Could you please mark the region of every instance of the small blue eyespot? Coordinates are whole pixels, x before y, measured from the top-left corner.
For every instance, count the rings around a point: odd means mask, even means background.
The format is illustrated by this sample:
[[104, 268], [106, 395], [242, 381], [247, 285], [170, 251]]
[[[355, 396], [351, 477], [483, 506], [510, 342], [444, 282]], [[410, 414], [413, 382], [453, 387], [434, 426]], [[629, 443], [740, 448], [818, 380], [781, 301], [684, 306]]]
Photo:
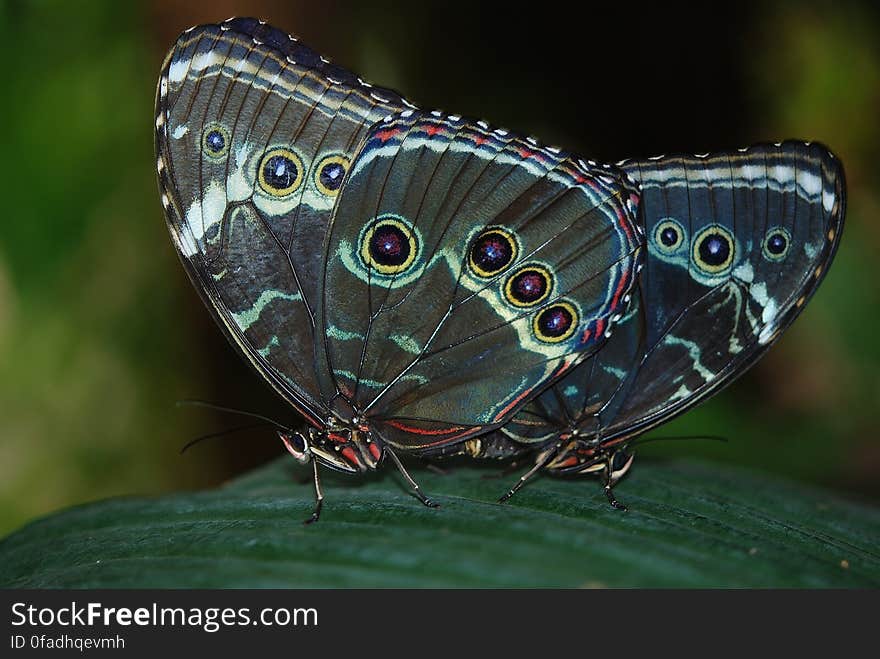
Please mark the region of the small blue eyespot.
[[348, 158], [341, 154], [333, 154], [323, 158], [319, 163], [314, 174], [314, 181], [317, 188], [322, 194], [332, 197], [337, 195], [341, 188], [350, 163]]
[[229, 135], [225, 128], [220, 125], [215, 123], [207, 126], [203, 132], [202, 137], [202, 150], [210, 159], [220, 159], [228, 153], [229, 147]]
[[330, 190], [337, 190], [341, 185], [345, 173], [345, 169], [341, 163], [333, 162], [324, 166], [320, 173], [320, 180], [324, 187]]
[[211, 130], [206, 136], [205, 143], [208, 150], [215, 154], [221, 152], [225, 147], [225, 137], [218, 130]]
[[791, 240], [788, 231], [781, 227], [777, 227], [768, 231], [763, 246], [764, 255], [768, 260], [777, 261], [784, 259], [790, 247]]
[[684, 229], [677, 221], [671, 218], [667, 218], [656, 225], [653, 234], [653, 241], [657, 249], [664, 254], [670, 255], [677, 251], [680, 246], [684, 243]]
[[665, 227], [660, 234], [660, 240], [663, 245], [667, 247], [674, 247], [680, 238], [677, 230], [672, 227]]
[[779, 255], [783, 253], [787, 246], [787, 242], [784, 236], [777, 234], [770, 237], [767, 243], [768, 251], [775, 255]]

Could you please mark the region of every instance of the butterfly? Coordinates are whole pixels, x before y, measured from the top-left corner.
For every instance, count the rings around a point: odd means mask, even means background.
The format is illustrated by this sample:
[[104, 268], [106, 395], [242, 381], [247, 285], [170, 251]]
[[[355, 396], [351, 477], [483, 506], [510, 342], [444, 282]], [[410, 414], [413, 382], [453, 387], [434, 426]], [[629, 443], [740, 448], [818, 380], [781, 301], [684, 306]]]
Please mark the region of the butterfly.
[[647, 257], [633, 302], [606, 346], [549, 388], [502, 429], [450, 450], [476, 457], [507, 458], [530, 452], [535, 455], [534, 465], [501, 499], [506, 500], [540, 470], [556, 475], [601, 474], [610, 503], [622, 508], [610, 490], [632, 465], [634, 439], [715, 394], [752, 366], [794, 321], [827, 273], [841, 237], [845, 212], [845, 179], [840, 161], [823, 145], [791, 141], [759, 145], [729, 153], [661, 157], [643, 161], [624, 161], [618, 164], [641, 186], [640, 222], [647, 237]]
[[316, 503], [310, 522], [318, 519], [323, 504], [318, 465], [351, 474], [376, 469], [388, 457], [423, 503], [434, 506], [403, 467], [397, 452], [419, 455], [457, 444], [505, 424], [535, 393], [601, 348], [630, 304], [645, 241], [635, 220], [640, 197], [635, 184], [621, 168], [593, 163], [485, 123], [438, 112], [421, 112], [395, 92], [375, 87], [321, 57], [289, 35], [254, 19], [231, 19], [221, 24], [195, 27], [182, 34], [162, 65], [156, 97], [156, 150], [161, 199], [172, 240], [193, 283], [229, 340], [264, 380], [309, 422], [308, 432], [278, 431], [289, 453], [312, 466]]

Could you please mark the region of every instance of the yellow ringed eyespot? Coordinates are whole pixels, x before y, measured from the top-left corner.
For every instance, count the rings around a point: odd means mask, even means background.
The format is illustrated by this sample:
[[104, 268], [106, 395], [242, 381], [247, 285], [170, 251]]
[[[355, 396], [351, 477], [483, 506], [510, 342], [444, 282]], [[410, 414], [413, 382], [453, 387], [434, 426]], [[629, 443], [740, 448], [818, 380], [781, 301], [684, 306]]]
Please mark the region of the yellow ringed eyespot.
[[228, 153], [230, 146], [230, 138], [227, 129], [218, 123], [210, 123], [203, 129], [201, 144], [202, 151], [209, 159], [216, 160], [222, 159]]
[[342, 155], [336, 154], [323, 157], [315, 169], [314, 177], [314, 181], [317, 188], [321, 193], [332, 197], [337, 195], [343, 183], [344, 177], [348, 170], [350, 165], [349, 159]]
[[545, 267], [535, 264], [530, 264], [519, 269], [507, 279], [504, 288], [505, 299], [511, 304], [518, 307], [530, 307], [538, 304], [548, 297], [553, 287], [552, 275]]
[[697, 267], [705, 273], [714, 275], [722, 272], [729, 268], [733, 262], [735, 249], [733, 237], [729, 230], [719, 225], [710, 225], [697, 234], [693, 242], [692, 253], [692, 258]]
[[364, 265], [384, 275], [394, 275], [405, 271], [414, 263], [419, 249], [418, 240], [412, 227], [402, 218], [395, 215], [387, 214], [378, 217], [363, 230], [360, 245], [360, 256]]
[[571, 303], [564, 301], [558, 301], [535, 314], [533, 321], [533, 332], [539, 340], [549, 343], [558, 343], [566, 340], [574, 334], [578, 324], [578, 314], [575, 308]]
[[479, 276], [486, 278], [491, 277], [503, 271], [516, 259], [518, 248], [515, 240], [509, 232], [501, 228], [493, 227], [482, 232], [472, 244], [469, 255], [469, 264], [472, 271]]
[[264, 154], [259, 164], [257, 173], [259, 186], [266, 193], [274, 197], [285, 197], [296, 191], [301, 185], [303, 178], [303, 166], [301, 158], [294, 152], [285, 148], [273, 148]]
[[785, 229], [781, 227], [777, 227], [768, 231], [762, 247], [765, 258], [772, 261], [780, 261], [784, 259], [790, 247], [791, 241], [790, 233]]
[[668, 254], [677, 250], [684, 243], [684, 228], [676, 221], [671, 219], [667, 219], [657, 224], [655, 228], [653, 236], [656, 247], [661, 251]]

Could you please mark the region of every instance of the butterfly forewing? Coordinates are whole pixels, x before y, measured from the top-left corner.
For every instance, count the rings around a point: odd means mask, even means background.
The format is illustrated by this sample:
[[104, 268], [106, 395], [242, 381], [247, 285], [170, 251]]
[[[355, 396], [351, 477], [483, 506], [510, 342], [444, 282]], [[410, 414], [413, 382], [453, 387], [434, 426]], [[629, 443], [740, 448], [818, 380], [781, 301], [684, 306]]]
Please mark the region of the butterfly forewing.
[[222, 24], [197, 27], [183, 33], [165, 61], [157, 92], [156, 129], [159, 177], [167, 219], [175, 243], [192, 278], [230, 338], [263, 376], [314, 422], [321, 416], [313, 364], [314, 316], [327, 223], [352, 157], [370, 126], [390, 112], [405, 108], [406, 101], [390, 90], [371, 87], [352, 74], [332, 64], [286, 34], [253, 19], [233, 19]]

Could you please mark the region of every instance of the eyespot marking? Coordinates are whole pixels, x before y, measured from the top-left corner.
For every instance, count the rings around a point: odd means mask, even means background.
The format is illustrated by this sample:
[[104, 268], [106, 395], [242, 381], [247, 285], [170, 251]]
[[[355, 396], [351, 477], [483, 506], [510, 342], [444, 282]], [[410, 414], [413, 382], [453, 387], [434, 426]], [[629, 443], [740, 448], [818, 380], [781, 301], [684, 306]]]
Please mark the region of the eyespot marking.
[[768, 231], [762, 245], [763, 254], [766, 259], [772, 261], [781, 261], [786, 257], [791, 245], [791, 237], [789, 232], [785, 228], [779, 227], [775, 227]]
[[220, 160], [228, 154], [230, 147], [230, 138], [228, 130], [219, 123], [210, 123], [203, 129], [201, 144], [203, 153], [209, 158], [213, 160]]
[[658, 250], [665, 254], [670, 254], [678, 250], [684, 242], [685, 235], [685, 231], [681, 224], [673, 219], [669, 218], [657, 224], [653, 233], [654, 243]]
[[342, 155], [335, 154], [323, 157], [315, 169], [314, 180], [317, 189], [323, 194], [332, 197], [337, 195], [343, 183], [344, 177], [348, 170], [350, 165], [349, 159]]
[[521, 268], [508, 278], [504, 287], [504, 297], [511, 304], [518, 307], [530, 307], [538, 304], [548, 297], [553, 287], [553, 278], [549, 271], [543, 266], [532, 263]]
[[409, 269], [415, 261], [419, 250], [419, 242], [414, 230], [402, 217], [390, 214], [386, 214], [378, 217], [362, 231], [359, 250], [362, 263], [369, 269], [372, 269], [383, 275], [395, 275]]
[[489, 278], [503, 271], [515, 260], [518, 253], [518, 246], [512, 234], [502, 228], [492, 227], [479, 234], [471, 246], [469, 257], [469, 264], [473, 272], [480, 277]]
[[692, 247], [692, 259], [695, 264], [702, 272], [712, 275], [716, 275], [730, 268], [734, 259], [735, 248], [732, 234], [724, 227], [716, 224], [704, 228], [694, 239]]
[[574, 306], [566, 301], [559, 301], [536, 313], [533, 320], [533, 333], [541, 341], [548, 343], [558, 343], [564, 341], [572, 336], [577, 328], [578, 320], [578, 313]]
[[272, 148], [264, 154], [258, 166], [258, 183], [263, 192], [273, 197], [285, 197], [296, 191], [301, 185], [303, 178], [303, 164], [301, 158], [291, 150], [284, 148]]

